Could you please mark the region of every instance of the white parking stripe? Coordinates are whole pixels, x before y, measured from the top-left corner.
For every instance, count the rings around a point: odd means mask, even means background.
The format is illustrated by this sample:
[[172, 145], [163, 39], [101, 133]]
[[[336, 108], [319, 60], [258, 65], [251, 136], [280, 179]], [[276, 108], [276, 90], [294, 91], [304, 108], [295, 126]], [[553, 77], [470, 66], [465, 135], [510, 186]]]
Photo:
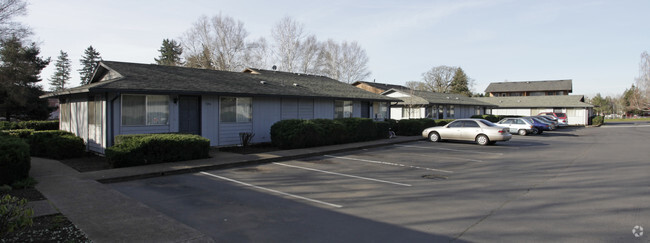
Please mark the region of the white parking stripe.
[[459, 152], [468, 153], [488, 154], [501, 155], [503, 155], [503, 153], [484, 152], [480, 151], [462, 150], [451, 149], [447, 148], [431, 147], [416, 146], [408, 145], [395, 145], [393, 146], [404, 147], [419, 148], [426, 149], [430, 149], [443, 150]]
[[650, 125], [604, 125], [606, 126], [601, 126], [601, 128], [628, 128], [645, 127], [650, 127]]
[[232, 179], [220, 176], [205, 172], [199, 172], [202, 174], [221, 179], [247, 186], [262, 190], [268, 191], [286, 196], [290, 197], [304, 200], [329, 206], [338, 208], [342, 208], [343, 206], [322, 201], [308, 198], [292, 194], [279, 191], [250, 184]]
[[431, 158], [429, 157], [438, 158], [447, 159], [464, 161], [479, 162], [486, 162], [482, 160], [479, 160], [471, 159], [456, 157], [451, 157], [435, 155], [435, 156], [419, 154], [410, 154], [413, 155], [421, 157], [426, 157]]
[[451, 171], [443, 170], [430, 168], [415, 166], [401, 164], [388, 162], [378, 161], [359, 159], [346, 157], [342, 157], [327, 155], [323, 155], [326, 157], [341, 159], [351, 160], [364, 162], [380, 164], [387, 165], [403, 167], [426, 170], [433, 171], [443, 172], [448, 173], [454, 173]]
[[382, 180], [358, 176], [339, 173], [315, 169], [311, 168], [292, 165], [290, 165], [282, 163], [272, 163], [274, 164], [289, 167], [307, 170], [319, 172], [323, 173], [336, 175], [354, 178], [373, 181], [378, 182], [391, 184], [409, 187], [413, 185]]

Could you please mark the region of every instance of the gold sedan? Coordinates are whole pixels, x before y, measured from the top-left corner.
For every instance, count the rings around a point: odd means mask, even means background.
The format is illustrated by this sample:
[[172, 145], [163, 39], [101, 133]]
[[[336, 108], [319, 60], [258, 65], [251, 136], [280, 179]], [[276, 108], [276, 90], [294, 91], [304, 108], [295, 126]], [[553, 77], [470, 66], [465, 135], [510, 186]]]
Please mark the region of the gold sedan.
[[476, 141], [477, 144], [484, 145], [493, 144], [499, 141], [509, 141], [513, 136], [508, 132], [508, 128], [502, 127], [483, 119], [458, 119], [444, 126], [439, 126], [427, 128], [422, 132], [422, 136], [433, 142], [438, 142], [442, 140], [453, 140]]

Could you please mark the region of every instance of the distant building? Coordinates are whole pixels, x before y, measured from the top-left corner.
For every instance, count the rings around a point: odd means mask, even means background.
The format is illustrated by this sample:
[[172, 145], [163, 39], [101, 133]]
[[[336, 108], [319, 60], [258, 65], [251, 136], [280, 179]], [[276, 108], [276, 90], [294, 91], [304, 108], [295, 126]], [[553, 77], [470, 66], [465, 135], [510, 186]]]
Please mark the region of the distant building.
[[373, 93], [380, 94], [386, 91], [391, 89], [402, 90], [408, 90], [408, 88], [404, 86], [398, 85], [381, 83], [371, 82], [361, 81], [357, 81], [352, 84], [352, 85], [362, 89]]
[[533, 81], [509, 82], [496, 82], [492, 83], [486, 88], [485, 92], [488, 97], [498, 97], [521, 96], [545, 96], [568, 95], [572, 92], [572, 79], [566, 80]]

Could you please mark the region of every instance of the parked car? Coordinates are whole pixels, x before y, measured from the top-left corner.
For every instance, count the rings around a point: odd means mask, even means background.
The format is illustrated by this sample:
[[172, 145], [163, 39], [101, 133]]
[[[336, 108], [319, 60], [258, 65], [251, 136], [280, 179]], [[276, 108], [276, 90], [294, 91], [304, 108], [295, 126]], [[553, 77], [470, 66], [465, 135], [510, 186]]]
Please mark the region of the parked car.
[[525, 119], [532, 123], [534, 128], [533, 129], [533, 134], [542, 134], [544, 130], [545, 131], [551, 131], [550, 126], [549, 124], [540, 122], [534, 119], [531, 118], [533, 117], [522, 117], [522, 119]]
[[552, 119], [545, 116], [535, 116], [535, 117], [547, 122], [551, 124], [553, 130], [557, 128], [558, 126], [558, 122]]
[[533, 116], [529, 117], [528, 118], [533, 120], [534, 122], [542, 124], [541, 128], [543, 129], [539, 131], [550, 131], [554, 129], [554, 127], [552, 123], [542, 119], [538, 117]]
[[537, 129], [533, 126], [533, 122], [530, 120], [522, 118], [505, 118], [496, 123], [497, 125], [509, 128], [509, 132], [514, 134], [518, 134], [524, 136], [528, 135], [529, 134], [535, 134]]
[[499, 141], [509, 141], [513, 136], [508, 132], [508, 128], [499, 126], [491, 122], [484, 119], [457, 119], [446, 125], [427, 128], [422, 131], [422, 136], [433, 142], [438, 142], [442, 140], [455, 140], [476, 141], [477, 144], [484, 145], [493, 144]]
[[543, 112], [538, 114], [539, 115], [547, 115], [552, 116], [557, 118], [558, 124], [560, 126], [568, 126], [568, 118], [566, 114], [567, 113], [553, 112]]

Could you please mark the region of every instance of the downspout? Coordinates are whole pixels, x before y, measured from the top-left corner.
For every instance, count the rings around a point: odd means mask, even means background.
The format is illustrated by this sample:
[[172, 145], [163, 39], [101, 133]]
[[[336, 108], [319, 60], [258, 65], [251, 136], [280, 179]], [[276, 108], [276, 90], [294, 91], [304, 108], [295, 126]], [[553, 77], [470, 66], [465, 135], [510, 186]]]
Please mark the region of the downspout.
[[[114, 101], [121, 96], [121, 93], [118, 92], [114, 98], [110, 100], [110, 115], [111, 113], [110, 122], [110, 137], [109, 135], [110, 141], [107, 141], [107, 147], [112, 146], [114, 142], [114, 133], [115, 135], [114, 128], [114, 118], [113, 120], [114, 112]], [[106, 92], [106, 97], [108, 97], [108, 92]]]

